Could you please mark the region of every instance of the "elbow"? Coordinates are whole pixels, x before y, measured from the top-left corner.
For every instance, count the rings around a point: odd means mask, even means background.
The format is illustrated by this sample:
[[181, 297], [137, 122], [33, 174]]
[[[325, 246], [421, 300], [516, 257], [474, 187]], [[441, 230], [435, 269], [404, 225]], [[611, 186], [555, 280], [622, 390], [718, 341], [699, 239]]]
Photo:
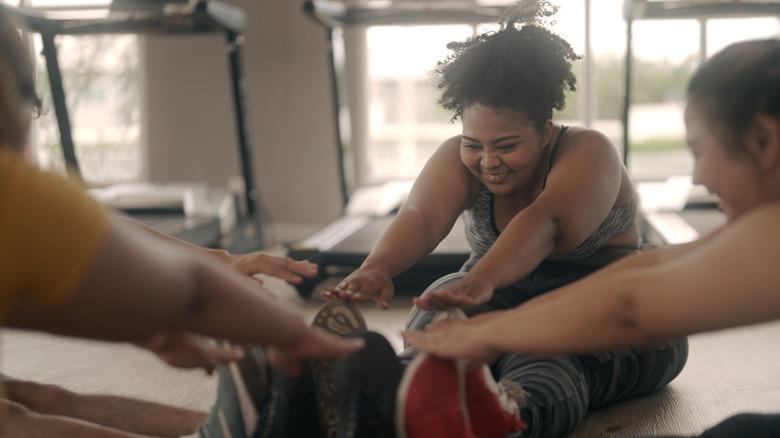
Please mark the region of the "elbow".
[[636, 290], [630, 286], [625, 286], [620, 288], [611, 310], [610, 318], [620, 333], [623, 333], [623, 337], [626, 345], [638, 345], [650, 343], [658, 341], [659, 336], [652, 331], [647, 325], [642, 310], [641, 301]]
[[618, 297], [616, 305], [614, 306], [612, 319], [616, 322], [617, 325], [627, 330], [639, 333], [643, 332], [638, 316], [636, 298], [629, 292], [624, 290]]
[[208, 307], [208, 285], [212, 276], [211, 269], [206, 263], [196, 263], [188, 269], [190, 269], [190, 275], [188, 275], [188, 286], [185, 288], [186, 292], [183, 297], [182, 315], [186, 318], [192, 317], [201, 313]]
[[169, 266], [172, 271], [178, 272], [167, 285], [165, 296], [160, 298], [160, 305], [156, 313], [160, 318], [160, 328], [171, 329], [181, 329], [200, 317], [208, 310], [211, 299], [209, 291], [213, 289], [210, 285], [213, 281], [210, 267], [203, 261], [198, 258], [189, 258], [189, 257]]

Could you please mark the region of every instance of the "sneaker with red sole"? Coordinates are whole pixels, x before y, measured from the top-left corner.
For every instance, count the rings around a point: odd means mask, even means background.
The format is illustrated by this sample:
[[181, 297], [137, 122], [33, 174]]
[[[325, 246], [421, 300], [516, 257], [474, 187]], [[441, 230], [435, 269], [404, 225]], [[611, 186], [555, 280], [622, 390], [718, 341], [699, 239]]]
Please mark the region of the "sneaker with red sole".
[[455, 361], [441, 358], [420, 352], [408, 365], [400, 382], [396, 402], [396, 427], [399, 438], [476, 438], [471, 429], [468, 413], [465, 404], [464, 384], [465, 372]]
[[499, 385], [493, 377], [488, 366], [484, 365], [476, 369], [466, 372], [465, 381], [466, 402], [473, 433], [480, 438], [504, 438], [510, 433], [517, 435], [528, 427], [520, 418], [518, 401], [511, 397]]

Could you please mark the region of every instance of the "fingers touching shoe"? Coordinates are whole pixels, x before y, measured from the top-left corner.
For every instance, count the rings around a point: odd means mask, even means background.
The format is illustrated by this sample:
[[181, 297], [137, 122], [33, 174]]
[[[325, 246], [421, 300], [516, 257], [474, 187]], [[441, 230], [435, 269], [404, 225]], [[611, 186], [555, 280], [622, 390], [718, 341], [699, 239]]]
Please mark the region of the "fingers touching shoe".
[[346, 339], [324, 332], [317, 328], [312, 328], [304, 338], [291, 345], [277, 345], [268, 347], [268, 356], [271, 363], [293, 376], [299, 375], [301, 371], [301, 362], [306, 359], [316, 358], [327, 359], [334, 359], [344, 357], [362, 348], [364, 344], [363, 339]]

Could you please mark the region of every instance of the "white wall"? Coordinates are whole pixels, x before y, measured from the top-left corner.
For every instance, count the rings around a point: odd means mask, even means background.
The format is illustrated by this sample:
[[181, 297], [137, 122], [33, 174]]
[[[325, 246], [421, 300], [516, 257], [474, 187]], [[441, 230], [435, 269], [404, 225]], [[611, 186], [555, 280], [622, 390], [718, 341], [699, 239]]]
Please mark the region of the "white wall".
[[[247, 27], [242, 52], [247, 94], [249, 138], [251, 143], [255, 176], [265, 210], [272, 220], [300, 223], [326, 223], [338, 217], [342, 211], [325, 30], [301, 12], [301, 2], [296, 0], [262, 0], [258, 1], [231, 1], [247, 12]], [[143, 80], [146, 111], [144, 142], [147, 146], [149, 179], [153, 181], [204, 181], [217, 186], [225, 186], [229, 177], [240, 174], [227, 56], [225, 52], [223, 35], [191, 35], [187, 36], [146, 36], [142, 45], [142, 60], [146, 67]]]

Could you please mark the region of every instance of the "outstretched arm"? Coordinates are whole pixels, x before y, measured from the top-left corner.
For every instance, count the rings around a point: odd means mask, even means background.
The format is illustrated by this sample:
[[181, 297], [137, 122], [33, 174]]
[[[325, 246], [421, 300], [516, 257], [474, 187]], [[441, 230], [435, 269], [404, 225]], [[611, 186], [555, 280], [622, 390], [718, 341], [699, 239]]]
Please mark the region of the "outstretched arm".
[[162, 330], [189, 332], [240, 342], [276, 345], [281, 348], [294, 348], [315, 338], [320, 341], [315, 348], [310, 348], [305, 353], [334, 357], [352, 352], [360, 343], [344, 342], [322, 337], [307, 327], [298, 313], [277, 304], [258, 293], [256, 284], [224, 264], [214, 263], [206, 256], [156, 238], [123, 221], [112, 220], [91, 266], [70, 299], [58, 304], [23, 303], [9, 315], [7, 325], [62, 334], [110, 340], [143, 342]]
[[361, 301], [374, 298], [381, 308], [386, 308], [394, 293], [391, 278], [405, 271], [434, 249], [448, 234], [461, 212], [476, 195], [478, 186], [463, 165], [459, 157], [460, 136], [450, 139], [441, 146], [428, 162], [413, 186], [407, 200], [359, 269], [350, 274], [335, 287], [323, 293], [324, 299], [332, 296]]
[[[132, 224], [157, 237], [183, 246], [188, 249], [210, 255], [232, 266], [243, 274], [251, 277], [257, 274], [264, 274], [280, 278], [290, 283], [297, 284], [301, 283], [304, 277], [314, 277], [317, 273], [317, 265], [306, 260], [297, 261], [287, 257], [277, 256], [263, 252], [255, 252], [247, 254], [232, 254], [223, 249], [206, 248], [189, 243], [155, 230], [126, 216], [116, 214], [116, 219]], [[255, 278], [261, 285], [261, 279]]]
[[[772, 231], [780, 218], [780, 205], [776, 204], [751, 212], [700, 244], [692, 245], [672, 258], [658, 257], [664, 250], [628, 257], [593, 275], [543, 296], [515, 309], [499, 312], [475, 321], [440, 324], [429, 332], [406, 333], [408, 341], [420, 349], [451, 357], [469, 357], [479, 361], [498, 351], [515, 351], [525, 353], [570, 353], [589, 352], [624, 346], [644, 344], [700, 332], [760, 322], [780, 317], [780, 273], [775, 266], [780, 253], [780, 236]], [[658, 263], [644, 263], [654, 257]]]
[[577, 247], [591, 235], [605, 219], [616, 202], [621, 191], [630, 193], [630, 182], [623, 183], [623, 167], [614, 147], [604, 135], [595, 131], [581, 129], [567, 134], [567, 144], [564, 149], [560, 150], [543, 191], [526, 206], [522, 207], [507, 224], [490, 249], [472, 268], [463, 279], [435, 294], [429, 293], [414, 301], [416, 305], [426, 310], [449, 306], [469, 307], [489, 301], [494, 290], [508, 286], [529, 274], [548, 256], [568, 251]]

